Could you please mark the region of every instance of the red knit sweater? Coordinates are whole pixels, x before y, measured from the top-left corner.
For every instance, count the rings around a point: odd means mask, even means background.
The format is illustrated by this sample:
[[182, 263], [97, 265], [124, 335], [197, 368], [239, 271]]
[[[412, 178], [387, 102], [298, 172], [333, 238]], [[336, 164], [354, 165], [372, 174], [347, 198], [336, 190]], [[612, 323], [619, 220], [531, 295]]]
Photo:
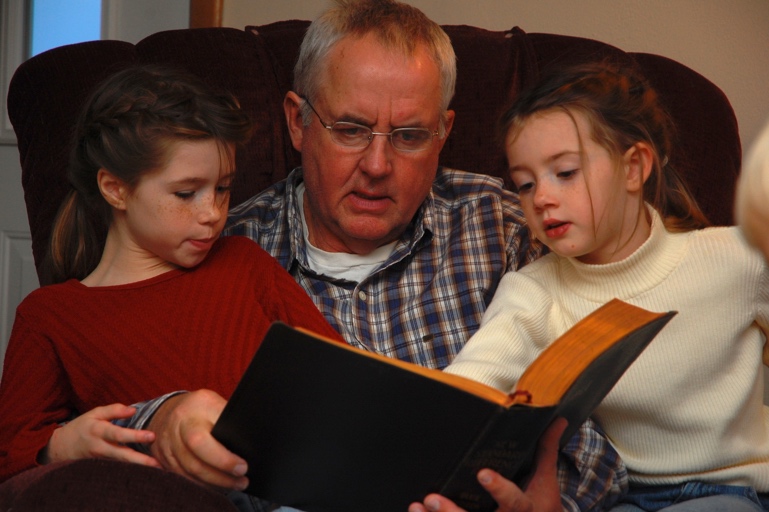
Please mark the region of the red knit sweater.
[[57, 423], [98, 406], [118, 402], [129, 404], [153, 398], [175, 390], [211, 389], [228, 398], [251, 359], [271, 322], [277, 320], [310, 329], [332, 338], [341, 339], [322, 316], [305, 292], [277, 262], [253, 242], [243, 237], [225, 237], [219, 240], [203, 263], [192, 270], [175, 270], [142, 282], [112, 287], [85, 287], [76, 280], [35, 290], [18, 307], [0, 385], [0, 482], [36, 464], [36, 455], [47, 443]]

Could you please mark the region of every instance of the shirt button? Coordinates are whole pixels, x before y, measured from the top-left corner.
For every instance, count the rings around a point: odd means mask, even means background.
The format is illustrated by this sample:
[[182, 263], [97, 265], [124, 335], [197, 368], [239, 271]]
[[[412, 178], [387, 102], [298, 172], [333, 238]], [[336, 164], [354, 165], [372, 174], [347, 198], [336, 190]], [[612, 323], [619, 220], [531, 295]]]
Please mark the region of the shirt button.
[[359, 291], [358, 294], [359, 299], [365, 301], [367, 297], [366, 293], [363, 291]]

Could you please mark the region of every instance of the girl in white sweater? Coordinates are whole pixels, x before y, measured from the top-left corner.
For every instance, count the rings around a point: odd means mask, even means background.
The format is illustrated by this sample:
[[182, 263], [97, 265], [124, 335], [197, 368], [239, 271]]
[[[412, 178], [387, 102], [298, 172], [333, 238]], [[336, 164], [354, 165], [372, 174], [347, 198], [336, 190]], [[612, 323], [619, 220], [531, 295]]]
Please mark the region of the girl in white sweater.
[[509, 392], [524, 370], [549, 343], [590, 312], [614, 297], [654, 311], [679, 311], [598, 407], [595, 417], [627, 465], [631, 491], [615, 511], [769, 510], [769, 410], [764, 406], [762, 351], [769, 322], [769, 274], [761, 256], [747, 245], [736, 227], [704, 227], [707, 222], [670, 165], [670, 121], [658, 104], [656, 93], [634, 72], [604, 64], [564, 71], [545, 79], [518, 100], [504, 117], [505, 141], [511, 180], [516, 185], [531, 232], [551, 249], [551, 253], [503, 279], [479, 329], [446, 371], [464, 375]]

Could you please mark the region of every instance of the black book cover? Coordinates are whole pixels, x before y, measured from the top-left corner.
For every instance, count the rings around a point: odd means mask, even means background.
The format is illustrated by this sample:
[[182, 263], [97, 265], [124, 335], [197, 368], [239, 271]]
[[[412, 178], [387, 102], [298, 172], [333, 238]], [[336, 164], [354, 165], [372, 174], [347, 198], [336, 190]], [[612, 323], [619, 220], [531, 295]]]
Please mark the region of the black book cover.
[[[563, 438], [565, 442], [604, 397], [625, 370], [674, 313], [654, 314], [639, 309], [650, 316], [641, 327], [628, 328], [618, 343], [595, 358], [595, 363], [579, 375], [559, 404], [550, 406], [512, 405], [510, 396], [487, 387], [500, 398], [488, 399], [428, 376], [449, 375], [384, 358], [277, 323], [273, 324], [213, 430], [214, 437], [248, 461], [249, 494], [308, 512], [380, 512], [405, 511], [410, 503], [421, 500], [430, 492], [442, 493], [469, 511], [494, 510], [496, 505], [475, 480], [478, 469], [491, 467], [517, 482], [526, 476], [540, 435], [556, 416], [566, 416], [571, 426]], [[574, 360], [558, 356], [572, 366]]]

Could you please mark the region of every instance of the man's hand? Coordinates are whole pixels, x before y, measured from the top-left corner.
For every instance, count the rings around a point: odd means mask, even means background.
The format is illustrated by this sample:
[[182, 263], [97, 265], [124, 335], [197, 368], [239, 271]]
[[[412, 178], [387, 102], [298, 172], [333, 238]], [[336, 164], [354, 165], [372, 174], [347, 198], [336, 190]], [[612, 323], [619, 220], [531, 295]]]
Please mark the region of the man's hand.
[[147, 428], [156, 434], [156, 439], [151, 448], [151, 452], [164, 468], [179, 474], [204, 485], [220, 488], [242, 490], [247, 487], [248, 481], [245, 475], [247, 468], [246, 461], [228, 450], [211, 436], [211, 431], [226, 403], [223, 397], [210, 390], [201, 390], [174, 396], [166, 401], [156, 412]]
[[43, 464], [65, 460], [85, 458], [105, 458], [119, 460], [148, 466], [161, 467], [157, 460], [123, 445], [127, 443], [148, 443], [154, 441], [155, 435], [148, 431], [123, 428], [110, 423], [114, 419], [128, 418], [134, 414], [135, 408], [118, 403], [96, 408], [81, 415], [54, 431], [46, 447], [38, 456], [38, 461]]
[[[524, 492], [513, 483], [492, 470], [484, 469], [478, 472], [478, 481], [491, 495], [498, 505], [498, 512], [562, 512], [557, 472], [558, 442], [566, 426], [566, 420], [558, 419], [549, 427], [540, 440], [535, 461], [535, 471]], [[423, 503], [414, 503], [409, 506], [409, 512], [465, 512], [450, 500], [436, 494], [431, 494], [426, 497]]]

